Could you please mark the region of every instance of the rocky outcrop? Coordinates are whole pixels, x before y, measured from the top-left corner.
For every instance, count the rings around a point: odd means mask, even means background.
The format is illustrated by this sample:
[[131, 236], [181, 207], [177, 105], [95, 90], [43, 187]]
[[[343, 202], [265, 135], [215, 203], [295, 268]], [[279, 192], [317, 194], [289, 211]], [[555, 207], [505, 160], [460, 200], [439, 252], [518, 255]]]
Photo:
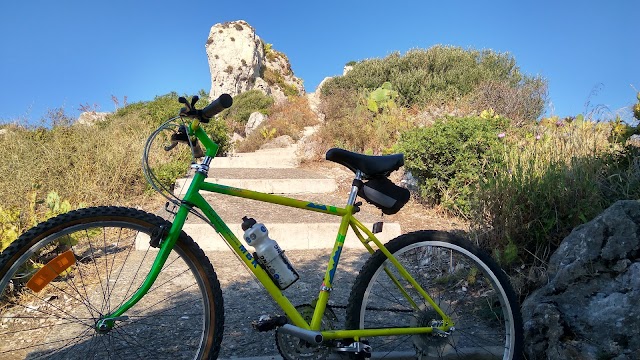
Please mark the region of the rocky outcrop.
[[259, 89], [264, 93], [273, 97], [277, 102], [286, 99], [286, 95], [304, 95], [304, 88], [301, 80], [294, 76], [290, 63], [285, 55], [273, 49], [270, 44], [265, 44], [247, 22], [241, 20], [215, 25], [211, 28], [208, 39], [205, 45], [209, 63], [212, 84], [209, 96], [213, 100], [225, 92], [234, 96], [242, 92], [254, 89]]
[[87, 112], [82, 112], [79, 116], [76, 122], [77, 124], [88, 125], [92, 125], [96, 123], [97, 122], [105, 121], [107, 117], [110, 113], [106, 112], [100, 112], [91, 111]]
[[525, 345], [529, 359], [640, 359], [640, 201], [619, 201], [589, 223], [577, 227], [562, 243], [550, 260], [550, 276], [548, 284], [537, 290], [525, 300], [522, 307], [525, 326]]

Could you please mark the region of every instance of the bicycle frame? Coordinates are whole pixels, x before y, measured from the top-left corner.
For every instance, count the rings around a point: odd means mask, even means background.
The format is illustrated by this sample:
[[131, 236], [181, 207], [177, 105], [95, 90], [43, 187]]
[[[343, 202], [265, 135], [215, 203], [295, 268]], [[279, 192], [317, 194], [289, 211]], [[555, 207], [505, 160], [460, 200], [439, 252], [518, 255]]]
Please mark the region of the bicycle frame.
[[[111, 326], [129, 309], [139, 301], [150, 289], [161, 270], [180, 234], [190, 209], [194, 207], [200, 209], [217, 231], [260, 282], [289, 318], [294, 325], [305, 330], [319, 331], [324, 340], [341, 339], [357, 339], [364, 337], [430, 333], [434, 331], [447, 331], [455, 325], [452, 321], [396, 260], [370, 230], [353, 216], [358, 187], [353, 185], [346, 207], [342, 208], [243, 189], [205, 182], [209, 164], [216, 154], [218, 147], [200, 127], [198, 121], [194, 120], [189, 127], [190, 135], [195, 135], [205, 148], [205, 158], [195, 174], [165, 239], [160, 244], [160, 248], [153, 265], [142, 286], [131, 298], [101, 321]], [[256, 200], [310, 211], [314, 211], [341, 217], [340, 225], [310, 323], [306, 322], [300, 313], [271, 279], [267, 273], [222, 220], [199, 192], [205, 191]], [[374, 252], [371, 242], [382, 251], [399, 272], [401, 276], [413, 286], [423, 298], [443, 318], [443, 325], [438, 327], [369, 329], [357, 330], [342, 330], [320, 331], [322, 318], [326, 309], [335, 274], [349, 226], [370, 253]], [[393, 281], [414, 308], [418, 310], [418, 305], [402, 287], [397, 279], [385, 269]], [[359, 172], [355, 177], [360, 178]]]

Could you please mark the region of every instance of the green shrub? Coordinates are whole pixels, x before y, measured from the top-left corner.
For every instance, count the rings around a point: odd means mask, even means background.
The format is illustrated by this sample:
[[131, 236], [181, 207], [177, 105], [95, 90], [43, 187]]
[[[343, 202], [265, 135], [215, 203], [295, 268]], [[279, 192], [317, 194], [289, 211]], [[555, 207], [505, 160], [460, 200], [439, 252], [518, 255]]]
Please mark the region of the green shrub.
[[265, 68], [263, 76], [264, 80], [270, 85], [276, 85], [283, 91], [286, 96], [298, 96], [299, 92], [296, 86], [287, 83], [284, 78], [282, 74], [269, 68]]
[[[322, 89], [323, 97], [341, 90], [358, 91], [362, 89], [374, 90], [387, 81], [391, 82], [393, 89], [399, 92], [401, 105], [422, 107], [445, 104], [458, 101], [471, 94], [481, 83], [496, 82], [515, 89], [522, 88], [527, 95], [535, 98], [547, 92], [541, 91], [535, 86], [546, 87], [546, 82], [541, 79], [534, 79], [521, 74], [512, 55], [497, 53], [491, 50], [466, 50], [457, 47], [435, 46], [426, 50], [419, 49], [411, 50], [403, 56], [397, 53], [392, 54], [383, 59], [364, 60], [353, 65], [353, 69], [344, 76], [334, 78], [326, 82]], [[538, 107], [538, 102], [532, 101], [533, 109], [526, 111], [539, 116], [542, 109]], [[526, 90], [533, 85], [534, 90]]]
[[413, 129], [403, 134], [398, 143], [397, 150], [405, 154], [405, 167], [417, 179], [421, 198], [431, 205], [440, 205], [457, 215], [468, 216], [470, 212], [470, 204], [471, 196], [479, 180], [487, 174], [490, 165], [502, 161], [495, 156], [503, 146], [500, 138], [508, 127], [508, 120], [500, 117], [466, 117], [464, 118], [449, 118], [437, 120], [432, 126]]

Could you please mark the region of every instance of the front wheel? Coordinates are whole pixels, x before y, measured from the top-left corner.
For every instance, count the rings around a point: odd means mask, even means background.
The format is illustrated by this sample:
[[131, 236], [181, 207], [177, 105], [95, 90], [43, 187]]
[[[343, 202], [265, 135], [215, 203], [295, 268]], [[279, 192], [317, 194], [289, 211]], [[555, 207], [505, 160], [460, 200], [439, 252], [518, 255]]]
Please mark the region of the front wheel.
[[0, 254], [0, 359], [85, 359], [89, 358], [120, 359], [215, 359], [219, 351], [223, 327], [223, 308], [220, 286], [210, 262], [200, 248], [183, 231], [154, 284], [145, 296], [110, 327], [100, 326], [100, 319], [125, 302], [141, 286], [157, 254], [157, 250], [149, 246], [150, 237], [172, 224], [156, 216], [136, 209], [113, 207], [100, 207], [77, 210], [51, 219], [26, 232]]
[[[400, 236], [385, 245], [403, 267], [455, 324], [451, 331], [397, 336], [373, 337], [368, 339], [375, 358], [462, 359], [520, 359], [523, 345], [522, 320], [515, 294], [505, 274], [489, 256], [480, 251], [464, 239], [445, 232], [421, 231]], [[422, 327], [442, 326], [444, 320], [425, 299], [402, 276], [394, 266], [379, 249], [365, 264], [354, 282], [347, 308], [347, 329]]]

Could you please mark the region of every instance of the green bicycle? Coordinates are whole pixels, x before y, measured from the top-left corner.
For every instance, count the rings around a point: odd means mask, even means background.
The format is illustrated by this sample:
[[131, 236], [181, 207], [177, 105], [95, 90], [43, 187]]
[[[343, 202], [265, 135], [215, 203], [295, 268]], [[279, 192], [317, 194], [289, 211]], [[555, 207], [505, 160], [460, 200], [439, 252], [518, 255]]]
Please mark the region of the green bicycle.
[[[388, 175], [403, 165], [403, 155], [369, 156], [338, 149], [329, 150], [326, 159], [342, 164], [354, 172], [354, 181], [345, 207], [332, 206], [205, 182], [211, 162], [219, 149], [200, 126], [232, 104], [231, 96], [225, 94], [201, 110], [183, 98], [179, 99], [185, 106], [179, 115], [163, 124], [148, 138], [142, 166], [149, 182], [178, 206], [172, 222], [140, 210], [118, 207], [85, 208], [60, 215], [30, 229], [0, 254], [0, 358], [117, 359], [217, 359], [222, 339], [224, 316], [221, 287], [208, 257], [182, 228], [189, 214], [202, 218], [215, 229], [261, 283], [284, 313], [256, 323], [259, 330], [275, 330], [277, 348], [285, 359], [367, 358], [470, 359], [520, 359], [523, 345], [522, 322], [516, 297], [504, 272], [489, 257], [460, 236], [438, 231], [422, 231], [401, 235], [384, 245], [355, 217], [361, 204], [356, 201], [359, 196], [389, 214], [399, 211], [408, 199], [408, 192], [388, 180]], [[285, 287], [268, 263], [244, 246], [200, 193], [211, 192], [261, 201], [341, 217], [341, 223], [318, 295], [312, 305], [296, 306], [287, 299]], [[182, 200], [160, 185], [147, 162], [154, 138], [168, 131], [172, 134], [169, 149], [181, 142], [189, 144], [193, 152], [202, 152], [203, 161], [192, 166], [196, 172]], [[335, 326], [335, 315], [328, 303], [345, 238], [350, 228], [371, 255], [356, 278], [346, 305], [346, 322], [343, 328]]]

